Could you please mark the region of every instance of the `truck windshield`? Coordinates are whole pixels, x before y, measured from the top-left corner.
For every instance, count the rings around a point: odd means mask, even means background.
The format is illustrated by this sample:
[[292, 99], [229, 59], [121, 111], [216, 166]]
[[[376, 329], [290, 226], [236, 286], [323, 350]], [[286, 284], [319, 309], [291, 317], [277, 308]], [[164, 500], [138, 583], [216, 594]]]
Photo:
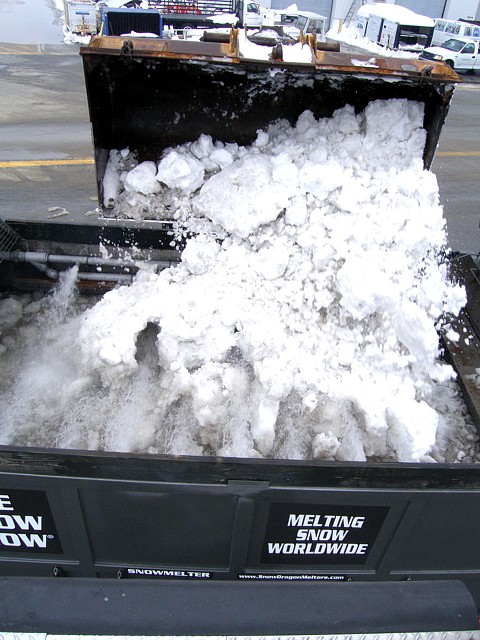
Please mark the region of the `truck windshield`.
[[449, 39], [441, 45], [443, 47], [442, 48], [450, 50], [455, 52], [459, 52], [465, 45], [465, 41], [460, 40], [456, 39]]
[[299, 29], [304, 29], [307, 23], [307, 19], [308, 20], [306, 16], [298, 16], [296, 26]]

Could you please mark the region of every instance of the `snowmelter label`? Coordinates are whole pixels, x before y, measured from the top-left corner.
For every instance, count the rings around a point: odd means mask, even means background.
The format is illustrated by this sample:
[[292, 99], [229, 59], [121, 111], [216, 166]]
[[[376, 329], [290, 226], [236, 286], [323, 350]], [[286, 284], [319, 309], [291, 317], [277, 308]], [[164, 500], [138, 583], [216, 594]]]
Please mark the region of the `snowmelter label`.
[[153, 578], [198, 579], [208, 579], [212, 577], [211, 571], [199, 571], [188, 569], [169, 569], [147, 568], [128, 568], [123, 570], [122, 571], [122, 577], [126, 577], [130, 578], [134, 577], [147, 578]]
[[335, 565], [340, 564], [364, 564], [388, 512], [388, 507], [291, 504], [272, 503], [270, 508], [261, 560], [262, 563]]
[[45, 492], [25, 490], [6, 490], [0, 489], [0, 552], [7, 551], [21, 553], [53, 553], [57, 554], [63, 552], [60, 540], [58, 536], [48, 501]]

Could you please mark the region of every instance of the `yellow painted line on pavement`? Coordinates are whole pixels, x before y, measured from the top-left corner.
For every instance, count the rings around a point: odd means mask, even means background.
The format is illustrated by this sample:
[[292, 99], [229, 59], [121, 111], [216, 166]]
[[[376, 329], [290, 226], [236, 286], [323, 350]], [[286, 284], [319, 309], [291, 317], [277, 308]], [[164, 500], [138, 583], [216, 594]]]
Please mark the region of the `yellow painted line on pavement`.
[[[77, 159], [47, 160], [5, 161], [0, 161], [0, 168], [7, 168], [11, 169], [15, 168], [36, 167], [58, 166], [79, 165], [94, 165], [94, 158], [79, 158]], [[480, 151], [437, 151], [434, 157], [480, 157]]]
[[37, 49], [33, 44], [31, 49], [15, 49], [10, 47], [8, 48], [0, 46], [0, 56], [28, 56], [33, 55], [31, 56], [40, 55], [38, 56], [47, 55], [75, 55], [75, 53], [59, 49], [60, 50], [53, 50], [41, 48]]
[[465, 151], [437, 151], [435, 155], [435, 156], [448, 157], [476, 157], [480, 156], [480, 151], [469, 151], [471, 152]]
[[22, 50], [16, 51], [4, 51], [0, 49], [0, 55], [23, 55], [21, 56], [30, 55], [45, 55], [45, 51], [20, 51]]
[[90, 165], [94, 164], [94, 158], [81, 158], [79, 159], [48, 160], [11, 161], [0, 161], [0, 168], [12, 168], [35, 167], [52, 166], [75, 165]]
[[45, 55], [45, 51], [2, 51], [0, 48], [0, 56], [41, 56]]
[[41, 44], [22, 44], [18, 45], [11, 43], [2, 43], [0, 46], [0, 55], [41, 55], [45, 54], [45, 46]]

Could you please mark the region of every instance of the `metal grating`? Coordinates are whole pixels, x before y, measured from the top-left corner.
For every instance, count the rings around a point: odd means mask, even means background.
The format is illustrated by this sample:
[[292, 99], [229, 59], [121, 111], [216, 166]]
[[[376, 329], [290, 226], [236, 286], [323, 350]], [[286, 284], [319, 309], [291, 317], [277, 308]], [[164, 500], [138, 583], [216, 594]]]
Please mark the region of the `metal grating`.
[[209, 15], [223, 13], [233, 13], [235, 10], [234, 5], [236, 4], [231, 0], [148, 0], [148, 5], [149, 9], [155, 9], [163, 13], [186, 14]]
[[10, 226], [1, 219], [0, 220], [0, 264], [3, 260], [2, 252], [8, 252], [13, 248], [20, 237]]

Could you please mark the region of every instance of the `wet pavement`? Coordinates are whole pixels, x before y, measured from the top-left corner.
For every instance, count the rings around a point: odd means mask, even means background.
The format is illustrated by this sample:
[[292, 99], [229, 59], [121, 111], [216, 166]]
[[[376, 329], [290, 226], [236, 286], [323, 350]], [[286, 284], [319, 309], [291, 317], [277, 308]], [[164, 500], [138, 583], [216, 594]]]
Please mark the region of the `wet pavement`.
[[99, 217], [91, 213], [98, 205], [92, 141], [82, 63], [78, 45], [51, 44], [38, 51], [37, 45], [28, 45], [1, 43], [0, 48], [0, 139], [0, 218], [4, 220], [31, 220], [48, 222], [58, 220], [62, 222], [89, 223]]
[[63, 43], [63, 22], [61, 18], [61, 12], [57, 9], [54, 0], [1, 0], [0, 5], [0, 43], [30, 44], [41, 48], [45, 45]]

